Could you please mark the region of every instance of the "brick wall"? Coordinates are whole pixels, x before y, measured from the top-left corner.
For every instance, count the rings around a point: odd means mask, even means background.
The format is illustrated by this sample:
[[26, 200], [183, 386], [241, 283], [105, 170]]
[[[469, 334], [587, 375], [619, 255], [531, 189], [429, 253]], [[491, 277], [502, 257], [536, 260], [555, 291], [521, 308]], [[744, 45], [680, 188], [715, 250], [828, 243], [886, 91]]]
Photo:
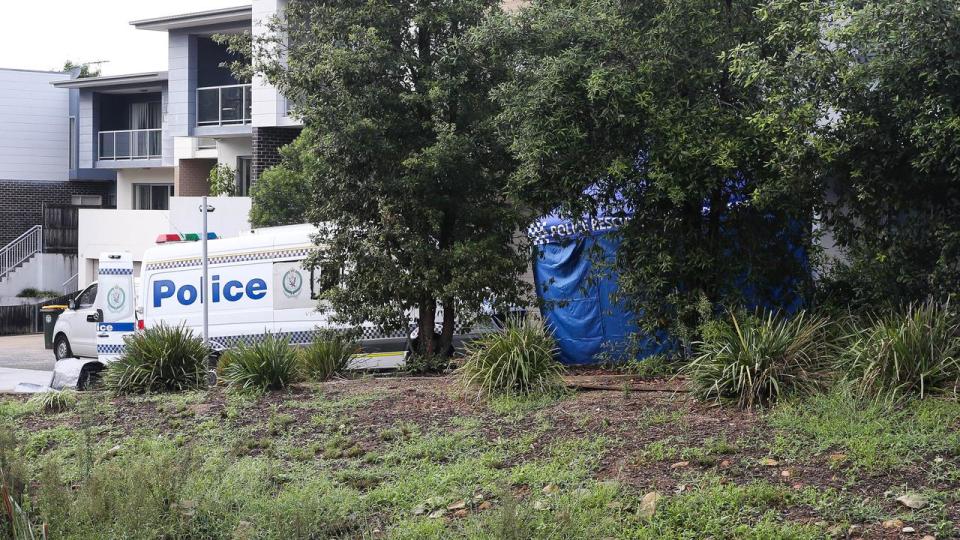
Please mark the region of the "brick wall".
[[301, 131], [300, 127], [253, 127], [252, 150], [253, 154], [252, 167], [252, 182], [256, 182], [262, 172], [267, 169], [280, 163], [281, 159], [279, 149], [295, 140]]
[[209, 174], [212, 169], [217, 163], [217, 159], [180, 159], [174, 174], [174, 196], [200, 196], [209, 195]]
[[0, 180], [0, 247], [4, 246], [31, 227], [37, 225], [42, 225], [44, 204], [51, 205], [70, 205], [72, 195], [101, 195], [105, 206], [111, 203], [115, 190], [115, 184], [111, 182], [84, 182], [80, 181], [38, 182], [10, 180]]

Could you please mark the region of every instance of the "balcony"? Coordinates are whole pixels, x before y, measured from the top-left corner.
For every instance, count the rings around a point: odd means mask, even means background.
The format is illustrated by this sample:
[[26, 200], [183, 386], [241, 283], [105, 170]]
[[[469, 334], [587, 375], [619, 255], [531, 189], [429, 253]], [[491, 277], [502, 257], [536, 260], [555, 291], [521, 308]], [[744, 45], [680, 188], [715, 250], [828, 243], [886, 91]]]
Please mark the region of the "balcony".
[[162, 155], [162, 129], [138, 129], [133, 130], [103, 131], [99, 132], [99, 160], [137, 160], [160, 159]]
[[251, 84], [238, 84], [234, 85], [205, 87], [197, 88], [197, 126], [228, 126], [249, 124], [251, 120]]

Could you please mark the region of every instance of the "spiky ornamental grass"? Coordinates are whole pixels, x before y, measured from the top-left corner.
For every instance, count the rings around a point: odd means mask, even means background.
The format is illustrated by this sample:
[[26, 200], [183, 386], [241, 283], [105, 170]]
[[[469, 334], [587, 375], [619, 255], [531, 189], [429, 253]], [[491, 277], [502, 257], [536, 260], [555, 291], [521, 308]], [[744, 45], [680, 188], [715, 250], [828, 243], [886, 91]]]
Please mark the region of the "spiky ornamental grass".
[[287, 339], [268, 334], [264, 339], [251, 345], [242, 344], [226, 353], [222, 373], [230, 388], [235, 390], [246, 391], [280, 390], [299, 380], [299, 360], [297, 352], [289, 343]]
[[172, 326], [161, 324], [125, 338], [125, 352], [117, 361], [110, 363], [104, 371], [103, 380], [105, 387], [116, 393], [134, 393], [190, 390], [205, 387], [207, 383], [208, 359], [210, 351], [191, 330], [183, 326]]
[[317, 381], [324, 381], [341, 373], [346, 370], [353, 355], [359, 352], [360, 348], [357, 342], [347, 336], [336, 333], [321, 333], [313, 343], [300, 351], [301, 362], [304, 374], [307, 378]]
[[488, 334], [467, 345], [466, 361], [458, 370], [461, 382], [466, 389], [477, 392], [478, 397], [501, 394], [530, 395], [556, 392], [564, 388], [563, 375], [566, 369], [554, 358], [557, 351], [555, 339], [542, 321], [528, 318], [521, 320], [511, 320], [501, 332]]
[[867, 325], [853, 326], [847, 337], [847, 346], [840, 358], [839, 367], [847, 379], [860, 389], [862, 395], [895, 400], [913, 396], [922, 398], [931, 394], [957, 394], [960, 389], [960, 316], [950, 303], [927, 302], [911, 305], [899, 313], [869, 318]]
[[35, 405], [38, 411], [47, 414], [57, 414], [71, 409], [77, 404], [77, 392], [70, 390], [62, 390], [60, 391], [50, 391], [40, 393], [30, 399], [30, 403]]
[[828, 340], [830, 322], [827, 318], [813, 317], [802, 311], [791, 317], [772, 312], [744, 317], [731, 313], [729, 324], [719, 325], [701, 341], [696, 343], [698, 354], [682, 371], [691, 378], [693, 395], [699, 399], [736, 404], [742, 409], [768, 405], [786, 395], [811, 391], [820, 387], [826, 372], [832, 347]]

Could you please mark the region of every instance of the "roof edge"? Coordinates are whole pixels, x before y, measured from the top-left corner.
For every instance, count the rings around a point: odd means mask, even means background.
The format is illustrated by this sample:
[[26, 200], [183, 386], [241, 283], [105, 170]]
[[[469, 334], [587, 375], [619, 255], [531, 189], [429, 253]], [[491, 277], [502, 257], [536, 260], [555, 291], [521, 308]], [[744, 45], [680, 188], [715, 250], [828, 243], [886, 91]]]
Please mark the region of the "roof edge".
[[131, 74], [78, 78], [50, 82], [54, 87], [61, 88], [85, 88], [140, 84], [154, 83], [166, 81], [168, 77], [168, 71], [157, 71], [155, 72], [150, 72]]
[[174, 29], [208, 25], [226, 22], [236, 22], [248, 19], [252, 20], [252, 4], [234, 7], [165, 16], [132, 21], [129, 23], [137, 29], [163, 31]]

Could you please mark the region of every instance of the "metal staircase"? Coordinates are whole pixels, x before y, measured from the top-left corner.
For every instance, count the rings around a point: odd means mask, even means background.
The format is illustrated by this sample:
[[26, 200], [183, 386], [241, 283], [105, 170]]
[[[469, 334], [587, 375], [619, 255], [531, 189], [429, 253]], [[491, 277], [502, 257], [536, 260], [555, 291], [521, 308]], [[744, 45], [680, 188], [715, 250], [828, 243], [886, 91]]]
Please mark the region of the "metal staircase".
[[0, 281], [2, 281], [9, 275], [37, 254], [42, 252], [43, 248], [43, 227], [40, 225], [35, 225], [2, 248], [0, 248]]

